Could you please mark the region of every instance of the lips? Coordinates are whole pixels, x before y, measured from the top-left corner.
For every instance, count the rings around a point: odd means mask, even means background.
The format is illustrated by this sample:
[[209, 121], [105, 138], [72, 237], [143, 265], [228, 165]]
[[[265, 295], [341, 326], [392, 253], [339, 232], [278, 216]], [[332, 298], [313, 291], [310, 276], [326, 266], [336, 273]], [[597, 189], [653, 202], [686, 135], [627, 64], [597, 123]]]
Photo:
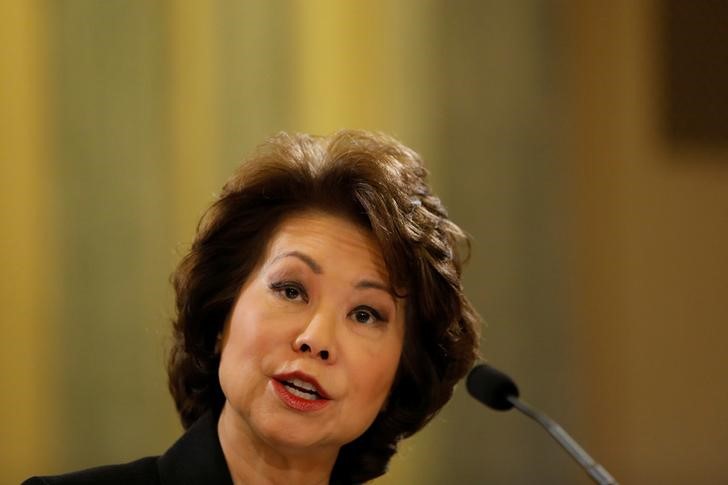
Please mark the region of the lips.
[[296, 379], [286, 380], [282, 382], [288, 389], [289, 391], [298, 396], [305, 399], [311, 399], [311, 400], [319, 398], [320, 396], [315, 386], [299, 379], [295, 378]]
[[273, 387], [280, 399], [289, 407], [298, 411], [309, 412], [319, 410], [327, 406], [330, 401], [330, 397], [319, 383], [313, 377], [301, 372], [293, 372], [284, 374], [274, 375], [272, 381]]
[[299, 371], [276, 375], [273, 378], [284, 385], [296, 394], [302, 394], [301, 398], [310, 398], [310, 396], [320, 399], [331, 399], [330, 397], [314, 377], [308, 375]]

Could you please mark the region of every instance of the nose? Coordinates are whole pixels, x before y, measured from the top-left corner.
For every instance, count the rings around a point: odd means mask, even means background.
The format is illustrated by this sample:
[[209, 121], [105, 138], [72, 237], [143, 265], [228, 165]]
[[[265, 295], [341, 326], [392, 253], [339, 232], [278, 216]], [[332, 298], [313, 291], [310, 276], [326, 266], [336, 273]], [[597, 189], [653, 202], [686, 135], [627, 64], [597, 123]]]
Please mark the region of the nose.
[[336, 361], [335, 329], [336, 325], [335, 318], [323, 312], [317, 312], [308, 323], [296, 337], [293, 343], [293, 348], [294, 352], [307, 353], [312, 357], [330, 364]]

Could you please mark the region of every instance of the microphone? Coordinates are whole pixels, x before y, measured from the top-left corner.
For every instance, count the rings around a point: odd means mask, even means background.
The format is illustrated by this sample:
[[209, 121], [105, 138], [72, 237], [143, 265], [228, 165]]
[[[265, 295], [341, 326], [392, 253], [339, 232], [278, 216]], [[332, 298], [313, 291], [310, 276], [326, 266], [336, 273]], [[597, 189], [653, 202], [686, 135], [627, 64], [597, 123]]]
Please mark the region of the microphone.
[[467, 376], [466, 386], [470, 394], [476, 399], [492, 409], [500, 411], [507, 411], [514, 407], [543, 426], [556, 441], [582, 466], [593, 480], [600, 485], [618, 485], [614, 478], [599, 464], [592, 459], [586, 452], [560, 425], [544, 414], [534, 409], [519, 399], [519, 391], [513, 380], [505, 374], [486, 364], [481, 364], [474, 367]]

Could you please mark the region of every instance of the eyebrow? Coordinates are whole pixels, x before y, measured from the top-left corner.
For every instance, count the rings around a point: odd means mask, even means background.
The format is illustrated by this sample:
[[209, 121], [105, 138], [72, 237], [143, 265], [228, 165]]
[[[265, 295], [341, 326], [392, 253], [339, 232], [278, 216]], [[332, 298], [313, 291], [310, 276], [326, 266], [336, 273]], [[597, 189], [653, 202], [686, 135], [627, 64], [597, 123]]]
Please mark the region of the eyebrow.
[[[277, 255], [271, 262], [273, 262], [286, 257], [294, 257], [302, 261], [309, 266], [314, 273], [319, 274], [323, 274], [323, 270], [319, 264], [312, 258], [308, 255], [299, 251], [294, 250]], [[386, 285], [376, 281], [368, 280], [362, 280], [352, 286], [357, 289], [379, 289], [389, 294], [396, 299], [397, 295]]]
[[396, 299], [396, 296], [391, 289], [387, 286], [381, 283], [375, 281], [367, 280], [362, 280], [354, 285], [354, 288], [359, 289], [370, 289], [368, 288], [378, 289], [384, 291], [389, 294]]
[[297, 258], [302, 261], [309, 266], [314, 273], [319, 274], [323, 273], [321, 266], [312, 258], [306, 254], [299, 251], [291, 251], [280, 254], [271, 261], [274, 262], [285, 257], [293, 257]]

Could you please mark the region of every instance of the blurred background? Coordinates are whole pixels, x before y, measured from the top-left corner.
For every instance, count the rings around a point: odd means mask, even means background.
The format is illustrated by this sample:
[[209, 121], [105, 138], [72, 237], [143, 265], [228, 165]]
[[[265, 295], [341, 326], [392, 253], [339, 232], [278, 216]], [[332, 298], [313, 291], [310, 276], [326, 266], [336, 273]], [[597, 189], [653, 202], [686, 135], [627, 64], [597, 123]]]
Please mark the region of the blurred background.
[[[514, 376], [525, 398], [555, 418], [623, 484], [728, 483], [728, 345], [728, 9], [724, 1], [498, 1], [373, 0], [365, 1], [170, 1], [8, 0], [0, 8], [0, 446], [0, 483], [16, 483], [28, 476], [125, 461], [166, 450], [182, 431], [166, 388], [164, 365], [173, 295], [167, 278], [191, 241], [196, 221], [234, 168], [262, 139], [281, 130], [326, 134], [343, 127], [381, 130], [397, 136], [426, 158], [434, 184], [454, 219], [473, 236], [472, 258], [466, 270], [466, 290], [485, 319], [482, 357]], [[402, 444], [388, 475], [375, 483], [587, 484], [589, 479], [540, 428], [520, 415], [495, 413], [474, 402], [460, 385], [453, 400], [426, 430]]]

